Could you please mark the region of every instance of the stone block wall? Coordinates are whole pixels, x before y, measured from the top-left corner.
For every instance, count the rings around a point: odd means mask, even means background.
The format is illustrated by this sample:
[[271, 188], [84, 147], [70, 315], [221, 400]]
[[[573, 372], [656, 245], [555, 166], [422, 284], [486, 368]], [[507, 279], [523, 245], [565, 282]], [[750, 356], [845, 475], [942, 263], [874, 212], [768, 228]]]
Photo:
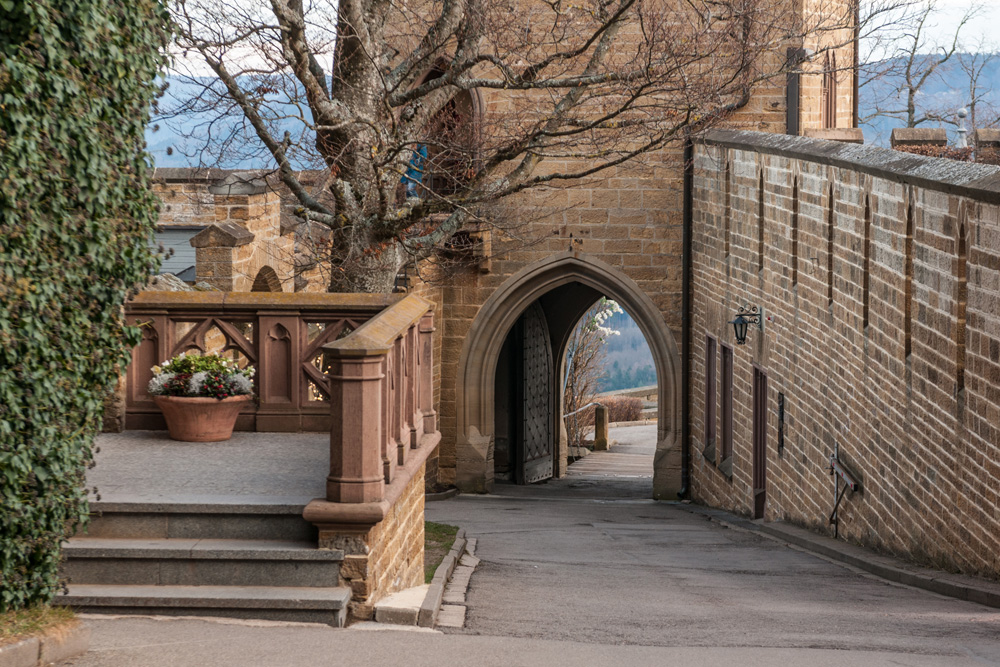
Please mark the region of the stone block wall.
[[[747, 514], [753, 513], [753, 367], [766, 371], [766, 519], [790, 521], [829, 532], [835, 492], [828, 459], [834, 451], [862, 484], [862, 492], [846, 496], [839, 509], [841, 537], [952, 570], [1000, 577], [1000, 168], [912, 156], [902, 160], [891, 150], [780, 136], [718, 131], [697, 147], [694, 180], [692, 410], [692, 495], [697, 501]], [[733, 457], [726, 463], [706, 439], [706, 337], [733, 348]], [[732, 325], [737, 307], [751, 304], [765, 309], [764, 333], [751, 328], [746, 346], [734, 345]], [[718, 441], [723, 429], [721, 358], [716, 393]], [[778, 393], [784, 397], [784, 422], [779, 424]]]
[[[210, 230], [219, 227], [219, 232], [196, 247], [196, 280], [224, 291], [251, 291], [256, 287], [258, 291], [295, 291], [295, 236], [290, 225], [282, 226], [282, 202], [280, 193], [264, 181], [247, 172], [171, 168], [158, 170], [152, 187], [162, 203], [158, 225], [160, 229], [180, 228]], [[248, 233], [241, 235], [237, 227]]]
[[[441, 287], [432, 297], [438, 307], [436, 323], [441, 340], [440, 399], [439, 407], [442, 441], [439, 450], [437, 482], [445, 486], [457, 483], [457, 444], [464, 435], [457, 432], [457, 394], [466, 390], [460, 379], [459, 359], [472, 325], [485, 301], [524, 267], [569, 250], [605, 263], [636, 283], [654, 302], [676, 341], [680, 342], [682, 285], [682, 192], [683, 156], [679, 144], [631, 164], [609, 169], [593, 177], [559, 187], [536, 188], [526, 193], [502, 212], [505, 220], [492, 234], [489, 262], [451, 271], [446, 278], [432, 281]], [[726, 126], [771, 132], [785, 131], [785, 80], [783, 76], [760, 83], [747, 105], [727, 118]], [[484, 91], [482, 102], [483, 114], [502, 113], [517, 102], [509, 91]], [[567, 163], [546, 161], [541, 169], [562, 172], [573, 167]], [[508, 231], [502, 228], [512, 220], [523, 223]]]
[[392, 593], [423, 584], [424, 580], [424, 493], [425, 467], [423, 464], [409, 481], [397, 500], [388, 510], [383, 520], [371, 528], [355, 531], [346, 526], [336, 530], [319, 530], [319, 548], [342, 549], [346, 555], [341, 570], [342, 584], [351, 587], [350, 617], [356, 620], [370, 620], [373, 616], [375, 603]]
[[826, 127], [823, 116], [823, 96], [824, 70], [829, 66], [836, 81], [835, 120], [829, 127], [848, 128], [853, 127], [853, 78], [852, 69], [854, 61], [853, 30], [834, 26], [849, 25], [853, 20], [853, 3], [842, 0], [802, 0], [798, 7], [802, 14], [800, 29], [806, 29], [811, 33], [799, 45], [806, 50], [807, 58], [800, 66], [803, 73], [800, 80], [800, 133], [809, 129]]

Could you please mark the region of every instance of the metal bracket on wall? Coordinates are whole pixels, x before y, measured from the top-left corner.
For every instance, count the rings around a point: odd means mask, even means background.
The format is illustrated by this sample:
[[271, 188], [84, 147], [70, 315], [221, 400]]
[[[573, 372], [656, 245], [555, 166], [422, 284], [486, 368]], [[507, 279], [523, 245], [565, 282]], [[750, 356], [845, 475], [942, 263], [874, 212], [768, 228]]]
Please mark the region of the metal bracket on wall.
[[[835, 537], [839, 537], [839, 518], [838, 514], [839, 504], [848, 490], [852, 492], [859, 492], [861, 489], [861, 485], [839, 460], [839, 445], [835, 444], [835, 448], [834, 453], [829, 456], [829, 466], [830, 474], [834, 477], [835, 483], [834, 495], [835, 503], [829, 521], [835, 527]], [[840, 486], [841, 479], [844, 483], [843, 487]]]

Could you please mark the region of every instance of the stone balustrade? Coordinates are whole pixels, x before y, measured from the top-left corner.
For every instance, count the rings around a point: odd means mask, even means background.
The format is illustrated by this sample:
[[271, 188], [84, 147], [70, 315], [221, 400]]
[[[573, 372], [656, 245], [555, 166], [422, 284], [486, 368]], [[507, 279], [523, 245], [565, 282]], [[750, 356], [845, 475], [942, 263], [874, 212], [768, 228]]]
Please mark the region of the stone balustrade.
[[318, 547], [344, 551], [341, 579], [353, 591], [350, 612], [354, 618], [370, 618], [376, 602], [384, 596], [423, 582], [423, 503], [425, 463], [440, 441], [433, 390], [433, 304], [417, 295], [314, 294], [191, 292], [142, 292], [126, 306], [126, 321], [140, 326], [143, 335], [127, 372], [127, 428], [164, 429], [163, 419], [146, 390], [152, 366], [183, 351], [220, 352], [242, 364], [254, 364], [257, 404], [248, 406], [236, 426], [244, 430], [271, 431], [330, 430], [330, 465], [325, 498], [316, 498], [304, 508], [303, 517], [318, 527]]
[[219, 352], [243, 365], [250, 364], [256, 368], [255, 387], [258, 400], [244, 408], [236, 424], [237, 430], [270, 432], [327, 431], [331, 424], [330, 390], [326, 374], [333, 360], [323, 346], [349, 334], [403, 297], [397, 295], [186, 292], [142, 292], [126, 305], [126, 322], [140, 326], [143, 338], [133, 352], [126, 379], [126, 429], [164, 430], [163, 418], [147, 390], [153, 366], [183, 351]]

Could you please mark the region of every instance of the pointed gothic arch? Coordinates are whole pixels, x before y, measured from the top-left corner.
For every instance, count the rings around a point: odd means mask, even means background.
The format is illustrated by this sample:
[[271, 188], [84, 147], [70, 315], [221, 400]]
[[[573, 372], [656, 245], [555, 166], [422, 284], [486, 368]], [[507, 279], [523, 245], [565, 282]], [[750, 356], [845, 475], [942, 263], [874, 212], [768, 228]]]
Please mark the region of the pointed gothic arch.
[[656, 368], [659, 394], [657, 437], [653, 482], [654, 498], [674, 499], [681, 486], [681, 363], [677, 345], [659, 310], [648, 295], [629, 277], [607, 264], [581, 253], [564, 252], [529, 265], [511, 277], [486, 300], [475, 319], [465, 339], [459, 360], [456, 390], [457, 434], [456, 450], [457, 484], [462, 490], [485, 492], [492, 488], [494, 422], [494, 392], [497, 361], [508, 333], [524, 311], [544, 295], [564, 285], [579, 283], [618, 301], [636, 322], [649, 344]]

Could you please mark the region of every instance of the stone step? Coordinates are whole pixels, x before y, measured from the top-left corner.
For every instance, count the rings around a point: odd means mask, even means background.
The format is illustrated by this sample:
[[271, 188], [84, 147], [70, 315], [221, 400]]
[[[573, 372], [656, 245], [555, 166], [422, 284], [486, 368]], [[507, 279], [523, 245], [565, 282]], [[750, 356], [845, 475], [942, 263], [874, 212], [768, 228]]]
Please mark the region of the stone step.
[[64, 547], [65, 561], [61, 571], [72, 583], [124, 585], [336, 587], [340, 582], [340, 565], [343, 560], [342, 551], [317, 549], [314, 542], [265, 540], [180, 539], [134, 539], [73, 537]]
[[255, 539], [306, 541], [317, 542], [317, 529], [302, 518], [303, 504], [291, 504], [185, 502], [92, 502], [90, 522], [83, 535], [94, 538], [159, 539]]
[[71, 607], [79, 612], [109, 614], [130, 614], [188, 616], [219, 616], [237, 618], [326, 623], [337, 627], [344, 627], [351, 590], [345, 587], [311, 588], [307, 587], [102, 585], [70, 585], [68, 594], [57, 595], [54, 603]]

